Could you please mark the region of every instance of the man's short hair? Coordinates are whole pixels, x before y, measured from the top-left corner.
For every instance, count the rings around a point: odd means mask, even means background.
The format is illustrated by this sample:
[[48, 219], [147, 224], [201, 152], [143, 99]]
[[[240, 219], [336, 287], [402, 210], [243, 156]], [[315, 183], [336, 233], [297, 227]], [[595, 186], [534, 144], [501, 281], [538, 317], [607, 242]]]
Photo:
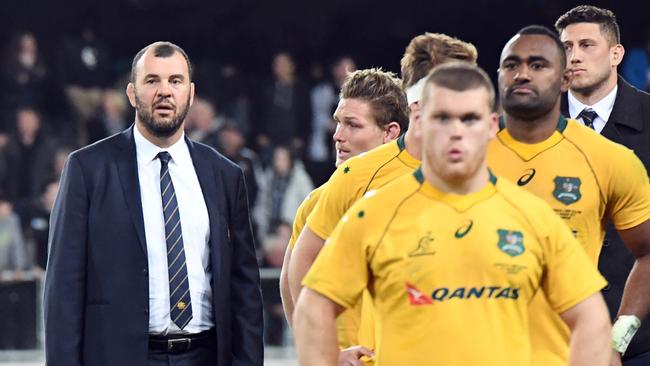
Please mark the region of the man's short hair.
[[556, 32], [546, 27], [538, 25], [530, 25], [521, 29], [516, 33], [519, 35], [541, 35], [546, 36], [552, 40], [553, 40], [558, 50], [561, 57], [561, 61], [562, 69], [565, 69], [567, 61], [566, 58], [566, 50], [564, 45]]
[[477, 65], [466, 62], [452, 62], [437, 66], [433, 69], [426, 80], [422, 101], [425, 104], [429, 97], [430, 84], [460, 92], [481, 88], [484, 88], [488, 93], [488, 98], [489, 106], [491, 111], [496, 111], [496, 100], [494, 87], [492, 81], [484, 70]]
[[436, 66], [446, 62], [456, 60], [476, 63], [478, 55], [476, 48], [473, 44], [454, 38], [444, 34], [427, 32], [412, 39], [406, 49], [401, 61], [401, 72], [404, 90], [405, 89], [415, 84], [421, 79], [427, 76], [431, 70]]
[[598, 24], [602, 35], [608, 40], [610, 47], [620, 43], [620, 30], [616, 20], [616, 16], [612, 11], [590, 5], [580, 5], [570, 10], [558, 18], [555, 24], [557, 31], [561, 33], [568, 25], [579, 23], [594, 23]]
[[154, 56], [164, 58], [173, 56], [178, 51], [184, 58], [187, 63], [188, 68], [188, 72], [190, 81], [192, 80], [192, 66], [189, 58], [186, 53], [182, 48], [175, 44], [170, 42], [164, 41], [160, 41], [151, 44], [145, 47], [138, 52], [135, 56], [132, 62], [130, 77], [130, 82], [134, 83], [136, 79], [136, 66], [138, 62], [147, 51], [151, 48], [153, 48]]
[[408, 117], [407, 112], [408, 108], [405, 93], [403, 92], [400, 79], [392, 72], [384, 71], [380, 68], [369, 68], [371, 69], [358, 70], [350, 73], [342, 85], [339, 98], [344, 99], [357, 99], [370, 104], [371, 110], [374, 118], [378, 126], [382, 128], [391, 122], [396, 122], [400, 125], [401, 131], [405, 131], [408, 124]]

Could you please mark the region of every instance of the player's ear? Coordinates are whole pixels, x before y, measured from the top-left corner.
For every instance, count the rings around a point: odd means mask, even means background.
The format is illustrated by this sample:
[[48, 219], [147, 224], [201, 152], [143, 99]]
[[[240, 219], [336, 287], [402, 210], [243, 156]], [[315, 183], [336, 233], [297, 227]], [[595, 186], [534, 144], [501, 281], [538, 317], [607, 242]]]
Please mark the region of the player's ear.
[[400, 126], [397, 122], [393, 121], [384, 126], [384, 136], [383, 143], [386, 143], [395, 139], [399, 137], [402, 132]]

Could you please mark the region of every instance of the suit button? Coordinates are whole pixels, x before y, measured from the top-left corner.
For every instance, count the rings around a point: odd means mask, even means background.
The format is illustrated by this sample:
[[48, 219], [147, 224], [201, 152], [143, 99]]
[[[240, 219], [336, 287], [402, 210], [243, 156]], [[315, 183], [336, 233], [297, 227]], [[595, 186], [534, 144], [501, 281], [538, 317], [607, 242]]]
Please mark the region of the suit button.
[[603, 289], [603, 291], [608, 291], [610, 289], [610, 285], [608, 283]]
[[146, 278], [148, 275], [148, 269], [144, 268], [146, 269], [143, 269], [143, 273]]
[[603, 247], [608, 247], [610, 244], [608, 240], [606, 238], [603, 243]]

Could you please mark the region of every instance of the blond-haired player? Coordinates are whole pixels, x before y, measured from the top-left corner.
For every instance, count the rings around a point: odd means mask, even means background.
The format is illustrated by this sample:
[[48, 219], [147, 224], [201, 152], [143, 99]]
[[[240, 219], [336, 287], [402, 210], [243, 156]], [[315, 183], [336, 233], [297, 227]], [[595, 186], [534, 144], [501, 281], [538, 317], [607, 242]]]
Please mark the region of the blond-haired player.
[[[476, 48], [471, 44], [443, 34], [426, 33], [413, 38], [410, 42], [401, 61], [403, 84], [407, 95], [409, 107], [409, 128], [404, 135], [395, 141], [384, 145], [358, 157], [352, 158], [341, 165], [329, 180], [298, 239], [289, 268], [289, 281], [294, 302], [301, 289], [301, 281], [339, 220], [350, 206], [367, 191], [381, 186], [403, 175], [413, 171], [420, 163], [420, 140], [418, 124], [420, 110], [419, 101], [425, 77], [434, 66], [447, 62], [457, 60], [476, 62], [477, 54]], [[374, 346], [374, 328], [369, 315], [373, 312], [368, 302], [363, 302], [360, 317], [359, 339], [354, 338], [348, 341], [349, 345], [363, 345], [369, 348]]]

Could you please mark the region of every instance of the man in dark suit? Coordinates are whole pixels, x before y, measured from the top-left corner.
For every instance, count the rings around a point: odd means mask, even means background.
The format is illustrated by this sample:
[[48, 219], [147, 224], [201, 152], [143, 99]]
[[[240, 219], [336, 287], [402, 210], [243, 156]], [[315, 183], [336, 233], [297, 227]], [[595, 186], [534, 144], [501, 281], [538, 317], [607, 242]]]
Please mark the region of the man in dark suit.
[[185, 138], [183, 131], [184, 120], [194, 95], [190, 62], [182, 48], [167, 42], [157, 42], [146, 47], [135, 56], [127, 92], [131, 105], [136, 108], [135, 124], [123, 132], [72, 153], [67, 161], [51, 220], [50, 251], [44, 294], [46, 346], [46, 361], [49, 366], [142, 366], [263, 365], [262, 303], [243, 174], [237, 166], [209, 147]]
[[[569, 92], [563, 97], [562, 112], [565, 116], [577, 119], [604, 136], [633, 150], [648, 170], [650, 166], [650, 95], [636, 89], [630, 85], [617, 74], [617, 67], [624, 57], [624, 49], [620, 42], [620, 35], [615, 16], [611, 11], [591, 6], [578, 6], [561, 16], [555, 24], [567, 51], [568, 66], [574, 72]], [[628, 318], [624, 308], [645, 309], [638, 320], [643, 320], [650, 298], [646, 286], [645, 296], [636, 296], [635, 302], [628, 296], [623, 297], [626, 282], [644, 281], [648, 283], [649, 272], [644, 264], [650, 261], [650, 253], [631, 253], [610, 224], [603, 246], [599, 262], [599, 269], [609, 282], [603, 293], [613, 319], [617, 321], [620, 332], [626, 330], [621, 326], [631, 319], [638, 324], [633, 318]], [[635, 334], [628, 346], [624, 344], [630, 341], [625, 339], [617, 350], [624, 354], [623, 364], [627, 366], [650, 365], [650, 322], [646, 321]], [[639, 233], [648, 237], [650, 232]]]

